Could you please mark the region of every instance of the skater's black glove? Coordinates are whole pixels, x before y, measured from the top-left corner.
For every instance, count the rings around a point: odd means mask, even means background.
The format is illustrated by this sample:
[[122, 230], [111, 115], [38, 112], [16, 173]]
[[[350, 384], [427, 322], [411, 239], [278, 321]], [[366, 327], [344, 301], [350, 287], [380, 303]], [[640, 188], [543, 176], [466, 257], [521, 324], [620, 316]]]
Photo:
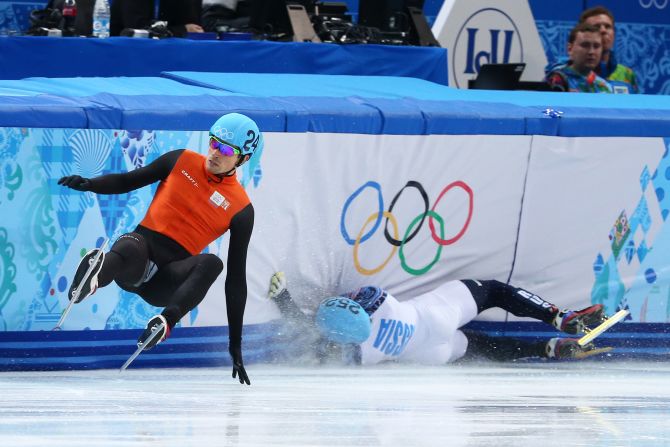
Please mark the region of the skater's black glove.
[[69, 176], [63, 177], [58, 180], [58, 184], [75, 190], [82, 191], [89, 191], [91, 187], [91, 183], [90, 179], [82, 177], [78, 175], [73, 175]]
[[233, 366], [232, 375], [233, 379], [239, 376], [239, 380], [240, 384], [245, 384], [250, 385], [250, 381], [248, 376], [245, 370], [243, 363], [242, 355], [240, 346], [229, 346], [229, 352], [232, 358]]

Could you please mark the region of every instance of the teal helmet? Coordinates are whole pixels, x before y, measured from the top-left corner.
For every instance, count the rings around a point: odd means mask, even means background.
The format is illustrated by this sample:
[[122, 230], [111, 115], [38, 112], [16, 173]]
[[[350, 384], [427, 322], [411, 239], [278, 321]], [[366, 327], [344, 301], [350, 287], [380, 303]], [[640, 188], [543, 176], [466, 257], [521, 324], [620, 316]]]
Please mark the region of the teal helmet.
[[370, 318], [363, 307], [355, 301], [343, 296], [337, 296], [324, 299], [319, 305], [315, 317], [315, 323], [322, 336], [336, 343], [347, 344], [359, 344], [368, 339], [371, 333], [371, 323]]
[[263, 136], [257, 125], [251, 118], [239, 113], [230, 113], [220, 117], [210, 128], [210, 134], [223, 142], [227, 143], [240, 149], [242, 155], [248, 155], [252, 156], [255, 152], [261, 152], [263, 147], [264, 141]]

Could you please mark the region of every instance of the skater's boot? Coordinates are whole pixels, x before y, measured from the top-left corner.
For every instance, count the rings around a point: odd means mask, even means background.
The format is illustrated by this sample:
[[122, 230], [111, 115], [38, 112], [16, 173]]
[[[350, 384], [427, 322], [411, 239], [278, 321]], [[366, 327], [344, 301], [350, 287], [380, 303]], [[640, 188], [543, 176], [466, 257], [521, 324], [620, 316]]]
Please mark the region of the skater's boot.
[[601, 304], [596, 304], [578, 311], [564, 310], [557, 313], [552, 323], [554, 327], [563, 332], [574, 335], [585, 333], [588, 328], [592, 328], [601, 324], [604, 320], [604, 306]]
[[98, 284], [98, 276], [103, 264], [105, 254], [101, 249], [97, 248], [88, 252], [81, 260], [78, 266], [69, 290], [68, 295], [69, 300], [75, 300], [75, 303], [79, 303], [84, 299], [93, 294], [97, 290]]
[[[138, 339], [137, 344], [138, 348], [143, 347], [143, 351], [149, 350], [170, 336], [170, 328], [164, 316], [159, 314], [150, 319], [145, 330]], [[158, 333], [149, 341], [148, 340], [154, 332]]]
[[595, 349], [594, 343], [589, 343], [584, 346], [579, 345], [578, 339], [570, 338], [551, 338], [546, 345], [546, 354], [548, 358], [559, 359], [581, 359], [600, 352], [600, 350]]

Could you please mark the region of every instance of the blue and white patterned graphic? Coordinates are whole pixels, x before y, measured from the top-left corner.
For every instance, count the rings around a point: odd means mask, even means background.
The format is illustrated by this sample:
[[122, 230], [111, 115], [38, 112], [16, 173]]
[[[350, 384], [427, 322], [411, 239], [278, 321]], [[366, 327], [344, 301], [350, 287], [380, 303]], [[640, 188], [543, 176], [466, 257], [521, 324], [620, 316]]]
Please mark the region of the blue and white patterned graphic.
[[610, 230], [611, 251], [607, 253], [597, 253], [594, 263], [595, 282], [592, 291], [592, 302], [605, 304], [608, 315], [620, 309], [628, 309], [631, 313], [628, 319], [638, 322], [670, 322], [670, 279], [664, 270], [667, 263], [667, 254], [670, 249], [670, 225], [666, 225], [670, 211], [670, 139], [664, 139], [666, 150], [659, 164], [651, 175], [649, 166], [640, 173], [640, 198], [634, 210], [622, 210]]
[[15, 0], [11, 1], [0, 1], [0, 36], [5, 35], [16, 35], [24, 33], [30, 26], [30, 22], [29, 18], [32, 11], [38, 9], [42, 9], [48, 4], [46, 0], [41, 1], [29, 0]]
[[[153, 185], [125, 194], [101, 195], [80, 192], [59, 186], [57, 182], [60, 177], [75, 174], [90, 177], [133, 170], [145, 165], [167, 151], [187, 147], [202, 153], [206, 152], [207, 132], [173, 131], [123, 131], [88, 129], [28, 129], [0, 128], [0, 204], [6, 212], [0, 220], [0, 331], [51, 330], [66, 304], [71, 278], [81, 257], [90, 249], [101, 245], [105, 238], [115, 241], [121, 234], [131, 231], [141, 221], [157, 186]], [[116, 287], [106, 287], [77, 306], [66, 322], [64, 329], [117, 329], [140, 328], [158, 310], [139, 298]], [[242, 184], [258, 185], [260, 168], [257, 163], [255, 169], [242, 171]], [[190, 325], [194, 323], [199, 313], [195, 310], [190, 313]]]
[[[616, 23], [615, 50], [619, 62], [633, 69], [637, 76], [639, 85], [642, 93], [653, 94], [670, 94], [670, 24], [664, 25], [625, 23]], [[567, 56], [567, 42], [570, 31], [575, 24], [574, 22], [541, 20], [535, 21], [549, 64]]]

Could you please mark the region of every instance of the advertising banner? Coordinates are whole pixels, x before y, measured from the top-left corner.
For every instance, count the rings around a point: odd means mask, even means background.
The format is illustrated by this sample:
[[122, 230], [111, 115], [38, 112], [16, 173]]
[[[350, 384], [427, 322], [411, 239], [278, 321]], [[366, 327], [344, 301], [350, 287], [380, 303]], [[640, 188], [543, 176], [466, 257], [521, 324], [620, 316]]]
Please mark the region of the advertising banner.
[[513, 258], [522, 191], [531, 139], [527, 136], [420, 136], [313, 134], [268, 134], [263, 162], [263, 178], [259, 188], [250, 190], [258, 222], [252, 239], [249, 262], [251, 290], [266, 292], [271, 274], [278, 270], [285, 271], [293, 298], [312, 309], [324, 298], [367, 285], [383, 286], [400, 299], [407, 299], [432, 289], [451, 279], [478, 277], [506, 281]]
[[[308, 311], [324, 298], [367, 285], [384, 286], [403, 301], [456, 278], [496, 279], [526, 288], [563, 307], [583, 307], [595, 301], [605, 303], [609, 314], [619, 308], [629, 308], [633, 321], [664, 322], [668, 320], [668, 263], [664, 256], [670, 246], [666, 221], [670, 212], [668, 140], [653, 138], [567, 138], [528, 136], [436, 135], [426, 136], [305, 133], [265, 133], [265, 152], [238, 172], [255, 207], [255, 224], [247, 261], [248, 297], [245, 324], [265, 323], [280, 316], [274, 304], [266, 298], [271, 275], [284, 270], [295, 302]], [[125, 172], [143, 166], [167, 151], [185, 147], [205, 153], [207, 132], [0, 128], [0, 331], [51, 330], [65, 307], [72, 276], [82, 255], [108, 238], [111, 245], [120, 235], [132, 231], [144, 216], [157, 185], [118, 195], [99, 195], [71, 190], [57, 185], [60, 176], [77, 174], [88, 177]], [[73, 308], [63, 330], [141, 328], [158, 310], [112, 283]], [[179, 323], [183, 326], [226, 326], [225, 285], [227, 266], [237, 260], [227, 258], [228, 238], [226, 234], [205, 249], [223, 259], [224, 269], [202, 303]], [[480, 319], [502, 321], [515, 318], [497, 310], [482, 315]]]
[[533, 142], [519, 235], [518, 249], [512, 282], [521, 283], [547, 299], [567, 307], [582, 307], [586, 303], [604, 303], [608, 314], [623, 308], [631, 311], [630, 320], [638, 322], [667, 322], [669, 310], [668, 267], [669, 229], [667, 219], [670, 207], [667, 196], [670, 186], [670, 159], [668, 155], [668, 141], [654, 138], [581, 138], [573, 139], [541, 137], [535, 136]]
[[528, 2], [515, 0], [471, 0], [467, 1], [445, 0], [431, 30], [443, 48], [448, 48], [450, 86], [460, 88], [468, 88], [468, 80], [476, 78], [482, 64], [495, 64], [524, 62], [526, 67], [521, 79], [531, 81], [540, 81], [544, 76], [543, 70], [547, 62], [546, 56]]

